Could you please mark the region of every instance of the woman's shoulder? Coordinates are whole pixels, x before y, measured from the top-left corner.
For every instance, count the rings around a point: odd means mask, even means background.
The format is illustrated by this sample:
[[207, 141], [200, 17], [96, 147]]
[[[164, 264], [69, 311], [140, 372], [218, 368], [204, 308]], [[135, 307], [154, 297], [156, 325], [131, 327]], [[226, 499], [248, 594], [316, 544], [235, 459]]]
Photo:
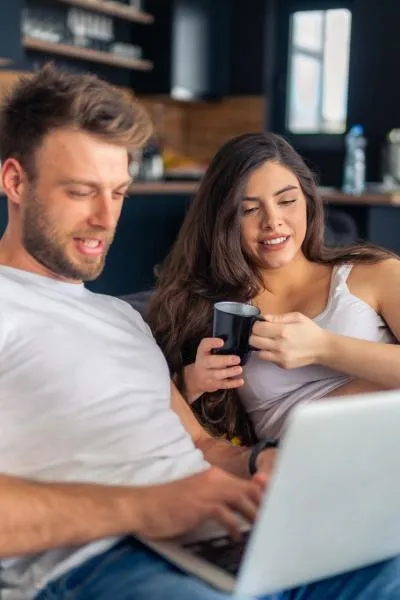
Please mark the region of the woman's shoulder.
[[349, 276], [355, 281], [364, 281], [372, 283], [376, 281], [384, 279], [391, 275], [400, 273], [400, 258], [393, 257], [389, 257], [373, 263], [354, 263], [352, 266], [351, 272]]
[[396, 279], [400, 283], [400, 259], [393, 257], [389, 257], [375, 263], [355, 263], [352, 268], [347, 281], [348, 286], [351, 292], [369, 304], [376, 307], [378, 306], [382, 290], [391, 285]]

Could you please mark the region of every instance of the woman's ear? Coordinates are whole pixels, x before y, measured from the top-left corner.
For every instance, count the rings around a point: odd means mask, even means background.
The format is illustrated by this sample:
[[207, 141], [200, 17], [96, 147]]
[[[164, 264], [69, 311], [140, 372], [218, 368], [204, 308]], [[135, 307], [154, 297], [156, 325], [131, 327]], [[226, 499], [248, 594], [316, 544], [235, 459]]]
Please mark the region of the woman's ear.
[[21, 165], [20, 165], [19, 161], [13, 158], [9, 158], [4, 163], [2, 167], [2, 186], [7, 197], [10, 202], [16, 205], [20, 205], [25, 183], [25, 175]]

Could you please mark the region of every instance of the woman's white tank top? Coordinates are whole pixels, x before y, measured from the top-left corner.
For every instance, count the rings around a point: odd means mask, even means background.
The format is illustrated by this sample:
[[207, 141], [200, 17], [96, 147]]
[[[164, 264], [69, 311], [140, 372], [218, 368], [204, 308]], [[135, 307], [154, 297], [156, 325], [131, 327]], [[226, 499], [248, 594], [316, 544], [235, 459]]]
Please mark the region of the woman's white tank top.
[[[350, 376], [319, 365], [312, 365], [294, 369], [286, 369], [259, 359], [254, 351], [244, 369], [245, 384], [239, 391], [241, 400], [254, 426], [256, 434], [259, 439], [279, 437], [290, 409], [300, 402], [310, 402], [326, 397], [329, 393], [354, 379]], [[313, 321], [322, 328], [341, 335], [377, 342], [396, 343], [395, 339], [385, 322], [372, 307], [352, 294], [347, 285], [347, 279], [353, 265], [339, 265], [333, 270], [327, 306]]]

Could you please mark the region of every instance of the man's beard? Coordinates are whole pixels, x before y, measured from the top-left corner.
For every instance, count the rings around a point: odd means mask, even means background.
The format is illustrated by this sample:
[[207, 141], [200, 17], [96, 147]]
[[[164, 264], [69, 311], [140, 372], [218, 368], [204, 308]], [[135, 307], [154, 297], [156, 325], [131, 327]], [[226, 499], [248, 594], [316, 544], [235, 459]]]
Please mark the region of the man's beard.
[[[50, 217], [49, 212], [45, 205], [32, 191], [28, 197], [22, 212], [22, 243], [26, 251], [37, 261], [53, 273], [67, 279], [81, 281], [91, 281], [97, 278], [103, 270], [107, 253], [113, 237], [108, 234], [108, 238], [104, 240], [104, 235], [99, 237], [99, 230], [94, 230], [68, 233], [57, 227], [55, 219]], [[67, 244], [75, 238], [101, 237], [104, 244], [104, 253], [95, 260], [91, 257], [82, 255], [80, 262], [74, 261], [67, 256]]]

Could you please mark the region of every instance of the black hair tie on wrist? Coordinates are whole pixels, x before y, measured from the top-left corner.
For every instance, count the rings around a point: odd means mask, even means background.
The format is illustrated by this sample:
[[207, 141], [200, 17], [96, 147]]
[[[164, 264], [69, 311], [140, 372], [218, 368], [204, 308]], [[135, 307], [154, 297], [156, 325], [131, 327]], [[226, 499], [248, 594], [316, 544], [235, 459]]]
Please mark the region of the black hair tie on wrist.
[[257, 467], [256, 465], [257, 459], [260, 453], [265, 450], [269, 448], [277, 448], [279, 445], [279, 439], [270, 440], [272, 439], [268, 439], [266, 440], [262, 440], [255, 444], [251, 451], [249, 459], [249, 469], [250, 475], [254, 475], [257, 471]]

